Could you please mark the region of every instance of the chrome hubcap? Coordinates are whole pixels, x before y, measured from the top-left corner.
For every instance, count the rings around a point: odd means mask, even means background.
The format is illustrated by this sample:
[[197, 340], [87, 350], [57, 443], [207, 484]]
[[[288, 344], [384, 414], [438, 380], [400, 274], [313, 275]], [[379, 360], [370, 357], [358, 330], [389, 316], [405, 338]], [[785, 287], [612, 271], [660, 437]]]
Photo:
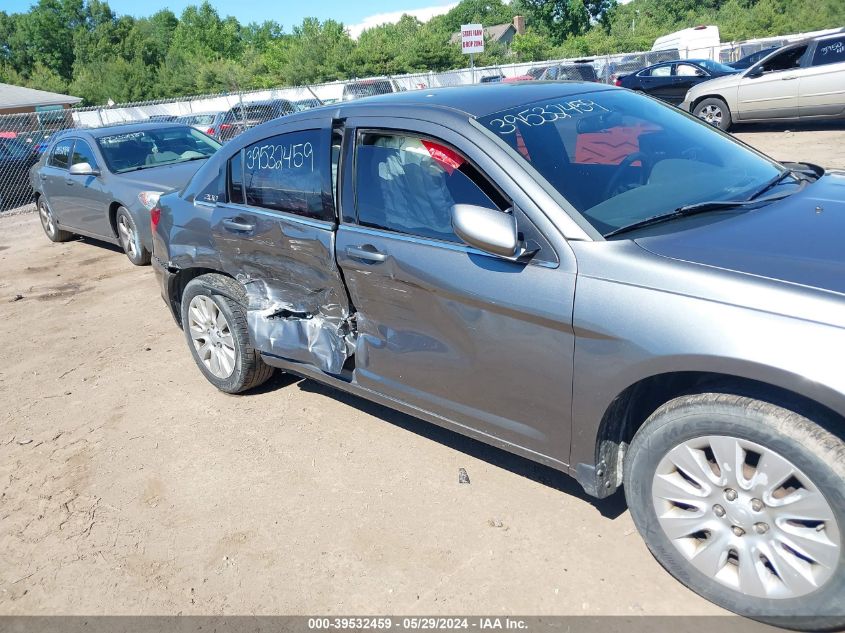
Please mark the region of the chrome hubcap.
[[704, 107], [699, 111], [699, 117], [712, 125], [717, 126], [721, 124], [723, 116], [722, 110], [717, 106], [711, 104]]
[[726, 436], [708, 436], [689, 440], [672, 449], [659, 463], [652, 485], [652, 500], [660, 524], [665, 534], [682, 555], [701, 572], [716, 581], [749, 596], [772, 599], [800, 597], [818, 589], [832, 577], [839, 560], [841, 546], [840, 531], [829, 503], [810, 479], [791, 462], [776, 452], [750, 441]]
[[234, 372], [236, 354], [234, 340], [228, 322], [216, 303], [209, 297], [202, 295], [197, 295], [190, 301], [188, 312], [188, 327], [193, 344], [198, 356], [208, 370], [217, 378], [226, 379]]
[[49, 209], [44, 201], [41, 201], [39, 205], [39, 213], [42, 226], [47, 234], [52, 237], [55, 231], [55, 225], [53, 217]]
[[121, 244], [125, 251], [130, 257], [135, 258], [137, 253], [136, 239], [134, 230], [125, 215], [121, 215], [118, 221], [118, 231]]

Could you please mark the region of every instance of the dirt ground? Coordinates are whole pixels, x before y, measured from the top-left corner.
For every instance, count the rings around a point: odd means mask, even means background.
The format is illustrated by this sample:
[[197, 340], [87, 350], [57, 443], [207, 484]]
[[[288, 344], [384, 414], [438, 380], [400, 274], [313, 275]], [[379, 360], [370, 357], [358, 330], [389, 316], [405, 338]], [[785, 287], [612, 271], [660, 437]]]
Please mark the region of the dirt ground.
[[[0, 614], [591, 614], [717, 614], [721, 611], [682, 587], [653, 560], [636, 532], [620, 495], [601, 502], [590, 500], [565, 476], [406, 416], [306, 381], [278, 375], [258, 393], [237, 397], [219, 394], [202, 378], [161, 299], [151, 269], [133, 267], [115, 248], [88, 239], [53, 245], [43, 236], [36, 214], [0, 218]], [[803, 159], [845, 168], [845, 127], [787, 131], [769, 128], [740, 129], [737, 136], [779, 159]], [[458, 484], [458, 468], [466, 468], [471, 484]]]

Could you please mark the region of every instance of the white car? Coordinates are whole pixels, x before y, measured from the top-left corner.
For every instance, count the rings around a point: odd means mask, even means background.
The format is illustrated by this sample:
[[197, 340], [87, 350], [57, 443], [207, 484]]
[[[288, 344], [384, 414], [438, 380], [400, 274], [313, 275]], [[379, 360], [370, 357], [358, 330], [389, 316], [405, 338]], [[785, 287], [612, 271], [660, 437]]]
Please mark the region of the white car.
[[681, 108], [726, 131], [735, 122], [779, 121], [815, 119], [845, 119], [845, 32], [840, 32], [788, 45], [775, 51], [743, 72], [714, 79], [697, 85], [688, 91]]

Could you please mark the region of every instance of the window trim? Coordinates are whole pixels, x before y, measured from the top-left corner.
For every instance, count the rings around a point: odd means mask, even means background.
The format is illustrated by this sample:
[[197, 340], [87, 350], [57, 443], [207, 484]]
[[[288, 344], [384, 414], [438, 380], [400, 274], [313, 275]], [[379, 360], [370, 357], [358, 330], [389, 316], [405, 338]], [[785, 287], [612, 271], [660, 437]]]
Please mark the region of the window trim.
[[[353, 135], [351, 179], [352, 177], [352, 200], [354, 223], [344, 222], [347, 226], [354, 226], [371, 230], [382, 231], [391, 235], [408, 236], [422, 240], [426, 240], [443, 244], [453, 245], [457, 242], [407, 233], [381, 227], [373, 227], [361, 223], [358, 208], [358, 149], [361, 135], [371, 133], [398, 136], [404, 135], [429, 140], [442, 145], [461, 155], [497, 192], [503, 200], [510, 203], [507, 209], [500, 209], [501, 213], [506, 213], [512, 208], [514, 203], [510, 196], [471, 159], [466, 154], [451, 143], [433, 135], [408, 129], [390, 128], [385, 128], [377, 127], [356, 127], [351, 130]], [[467, 245], [457, 241], [458, 244]]]
[[[238, 151], [233, 154], [226, 159], [224, 171], [224, 197], [226, 204], [238, 204], [246, 206], [245, 163], [244, 159], [245, 147], [241, 147]], [[243, 201], [239, 202], [235, 202], [231, 200], [231, 163], [236, 157], [240, 157], [240, 172]]]
[[[68, 137], [57, 140], [50, 150], [47, 162], [47, 166], [68, 172], [71, 164], [72, 156], [75, 145], [77, 139], [74, 137]], [[59, 145], [66, 142], [70, 142], [70, 148], [68, 154], [68, 161], [66, 167], [61, 167], [51, 163], [55, 154], [55, 151]]]

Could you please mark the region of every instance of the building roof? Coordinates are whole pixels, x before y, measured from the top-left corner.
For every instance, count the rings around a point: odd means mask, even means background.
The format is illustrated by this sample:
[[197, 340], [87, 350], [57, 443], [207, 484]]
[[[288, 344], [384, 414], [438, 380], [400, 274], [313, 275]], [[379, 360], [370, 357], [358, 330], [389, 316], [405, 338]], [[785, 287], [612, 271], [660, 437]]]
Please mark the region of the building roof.
[[[483, 27], [484, 36], [492, 41], [500, 41], [511, 30], [516, 34], [516, 28], [512, 22], [487, 27]], [[457, 43], [461, 41], [461, 32], [459, 31], [453, 33], [450, 39], [451, 43]]]
[[7, 109], [55, 105], [75, 104], [81, 102], [82, 98], [13, 85], [0, 83], [0, 110]]

